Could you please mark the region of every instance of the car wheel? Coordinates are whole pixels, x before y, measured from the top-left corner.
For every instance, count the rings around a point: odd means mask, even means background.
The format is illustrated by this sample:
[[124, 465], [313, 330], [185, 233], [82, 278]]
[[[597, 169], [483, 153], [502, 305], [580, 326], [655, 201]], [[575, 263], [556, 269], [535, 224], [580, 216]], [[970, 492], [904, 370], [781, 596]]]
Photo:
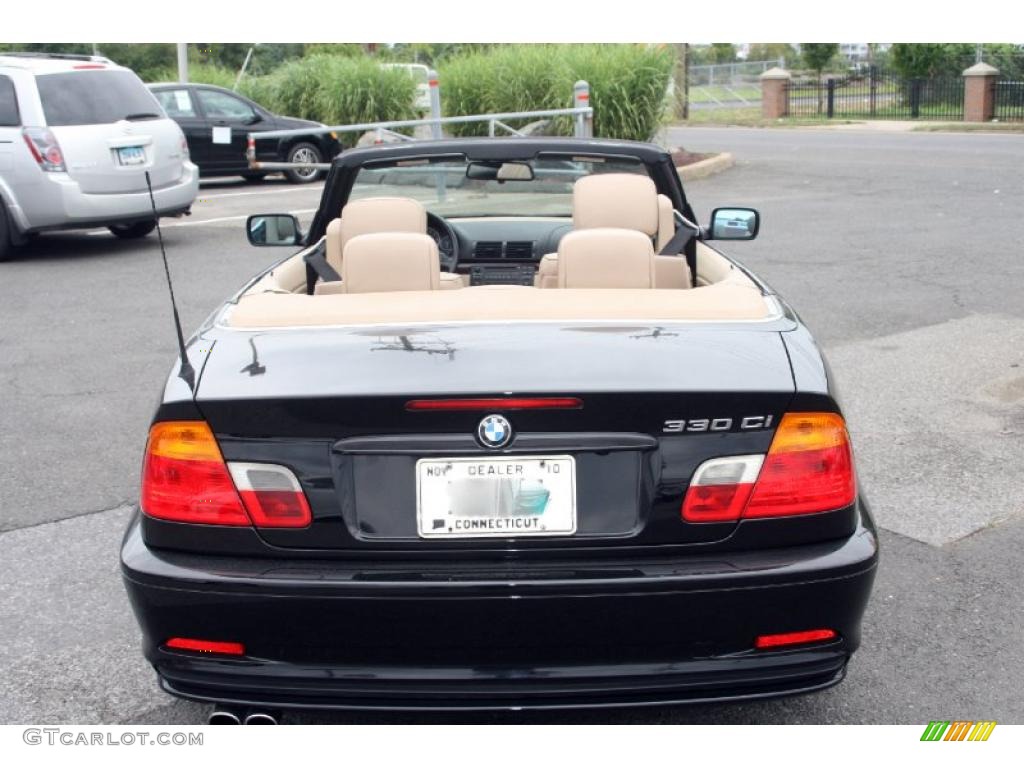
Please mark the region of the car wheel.
[[[294, 145], [289, 149], [286, 160], [290, 163], [322, 163], [322, 156], [320, 150], [313, 144], [306, 142], [301, 142]], [[301, 167], [286, 170], [284, 175], [293, 183], [300, 184], [313, 182], [320, 176], [320, 170], [313, 167]]]
[[11, 238], [10, 226], [8, 222], [4, 205], [0, 201], [0, 262], [6, 261], [13, 257], [14, 253], [14, 247]]
[[259, 183], [265, 180], [267, 174], [263, 172], [258, 172], [254, 173], [243, 173], [242, 176], [247, 183]]
[[156, 225], [156, 220], [149, 220], [126, 224], [109, 225], [108, 229], [116, 236], [123, 239], [135, 239], [143, 237], [147, 235], [155, 229]]

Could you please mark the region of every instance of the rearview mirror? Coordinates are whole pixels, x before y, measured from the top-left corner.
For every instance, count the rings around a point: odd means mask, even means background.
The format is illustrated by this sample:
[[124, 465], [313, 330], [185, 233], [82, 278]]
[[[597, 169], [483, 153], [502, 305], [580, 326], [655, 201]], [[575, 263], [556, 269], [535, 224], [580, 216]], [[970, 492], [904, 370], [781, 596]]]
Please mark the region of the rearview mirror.
[[467, 165], [466, 177], [471, 180], [494, 181], [531, 181], [535, 178], [533, 168], [526, 162], [472, 162]]
[[752, 240], [757, 236], [759, 229], [759, 214], [756, 210], [748, 208], [718, 208], [713, 211], [711, 219], [710, 239], [723, 240]]
[[250, 216], [247, 220], [246, 229], [249, 242], [255, 246], [292, 246], [300, 244], [302, 240], [302, 235], [297, 218], [291, 214], [261, 214]]

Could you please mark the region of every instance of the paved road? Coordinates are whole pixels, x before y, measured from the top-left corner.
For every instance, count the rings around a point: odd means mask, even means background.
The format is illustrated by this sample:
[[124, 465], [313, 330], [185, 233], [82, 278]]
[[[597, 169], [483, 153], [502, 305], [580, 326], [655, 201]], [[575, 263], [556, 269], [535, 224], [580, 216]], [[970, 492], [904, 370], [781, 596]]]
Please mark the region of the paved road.
[[[687, 187], [703, 220], [713, 206], [750, 203], [766, 217], [759, 241], [730, 248], [794, 302], [823, 343], [839, 378], [853, 423], [859, 462], [881, 523], [884, 560], [865, 625], [865, 643], [842, 686], [815, 696], [742, 706], [480, 718], [484, 721], [606, 722], [921, 722], [940, 717], [1022, 722], [1024, 670], [1021, 553], [1024, 542], [1024, 269], [1019, 245], [1024, 241], [1024, 137], [805, 130], [681, 129], [670, 138], [692, 151], [731, 150], [738, 158], [737, 168]], [[127, 244], [101, 233], [42, 237], [20, 261], [0, 266], [0, 390], [0, 450], [5, 462], [0, 488], [0, 671], [5, 685], [0, 722], [197, 722], [206, 710], [161, 695], [138, 653], [136, 630], [117, 577], [116, 548], [137, 485], [139, 458], [152, 406], [175, 350], [155, 239]], [[186, 326], [193, 327], [242, 280], [281, 254], [247, 247], [240, 225], [245, 214], [262, 210], [312, 211], [319, 191], [270, 181], [263, 187], [207, 185], [193, 217], [164, 228]]]

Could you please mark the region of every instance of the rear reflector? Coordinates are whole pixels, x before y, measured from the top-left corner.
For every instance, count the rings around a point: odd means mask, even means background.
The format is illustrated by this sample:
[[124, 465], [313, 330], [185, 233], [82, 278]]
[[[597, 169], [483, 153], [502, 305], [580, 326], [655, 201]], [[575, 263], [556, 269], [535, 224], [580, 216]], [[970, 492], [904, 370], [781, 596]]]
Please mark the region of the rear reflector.
[[774, 648], [832, 640], [837, 637], [837, 633], [831, 629], [816, 629], [798, 632], [764, 635], [758, 636], [755, 641], [755, 648], [759, 649]]
[[297, 478], [288, 468], [271, 464], [230, 462], [228, 466], [232, 479], [253, 522], [257, 527], [294, 528], [309, 526], [312, 518], [309, 506]]
[[169, 648], [207, 653], [212, 653], [230, 655], [245, 655], [245, 648], [242, 643], [234, 642], [213, 641], [175, 637], [167, 640], [165, 646]]
[[465, 398], [443, 399], [425, 399], [411, 400], [406, 403], [406, 409], [410, 411], [493, 411], [560, 409], [579, 409], [583, 407], [583, 400], [573, 397], [551, 397], [529, 398], [501, 397], [503, 398]]
[[158, 422], [151, 428], [144, 461], [140, 502], [143, 512], [151, 517], [185, 523], [236, 526], [250, 526], [251, 522], [233, 483], [214, 436], [208, 425], [204, 421]]
[[815, 513], [840, 509], [853, 503], [857, 494], [850, 443], [842, 416], [832, 413], [790, 413], [783, 416], [767, 454], [717, 458], [704, 462], [695, 472], [681, 509], [682, 518], [690, 522], [712, 522], [735, 521], [741, 518], [763, 518]]

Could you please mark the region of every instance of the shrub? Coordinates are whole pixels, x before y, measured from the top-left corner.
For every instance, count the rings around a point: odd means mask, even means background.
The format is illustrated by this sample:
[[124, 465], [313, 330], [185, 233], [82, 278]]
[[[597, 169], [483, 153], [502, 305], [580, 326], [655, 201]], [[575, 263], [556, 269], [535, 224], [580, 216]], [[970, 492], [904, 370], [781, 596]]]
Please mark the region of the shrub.
[[270, 109], [280, 113], [330, 124], [341, 124], [412, 119], [416, 116], [413, 106], [415, 82], [404, 70], [383, 68], [373, 59], [323, 54], [314, 54], [305, 58], [287, 62], [269, 75], [243, 82], [241, 90]]
[[[214, 64], [196, 63], [189, 63], [188, 79], [194, 83], [208, 84], [232, 88], [238, 72]], [[144, 78], [149, 82], [178, 82], [178, 72], [176, 67], [167, 67], [151, 72], [149, 77]]]
[[[453, 57], [445, 61], [440, 73], [444, 115], [457, 115], [553, 109], [572, 107], [573, 84], [581, 78], [589, 83], [591, 104], [594, 109], [594, 134], [599, 137], [648, 140], [655, 134], [663, 118], [666, 92], [674, 61], [672, 52], [669, 48], [627, 44], [524, 45], [496, 47]], [[486, 124], [448, 125], [447, 130], [456, 135], [479, 135], [486, 132]], [[559, 133], [571, 133], [571, 119], [557, 120], [556, 129]]]

